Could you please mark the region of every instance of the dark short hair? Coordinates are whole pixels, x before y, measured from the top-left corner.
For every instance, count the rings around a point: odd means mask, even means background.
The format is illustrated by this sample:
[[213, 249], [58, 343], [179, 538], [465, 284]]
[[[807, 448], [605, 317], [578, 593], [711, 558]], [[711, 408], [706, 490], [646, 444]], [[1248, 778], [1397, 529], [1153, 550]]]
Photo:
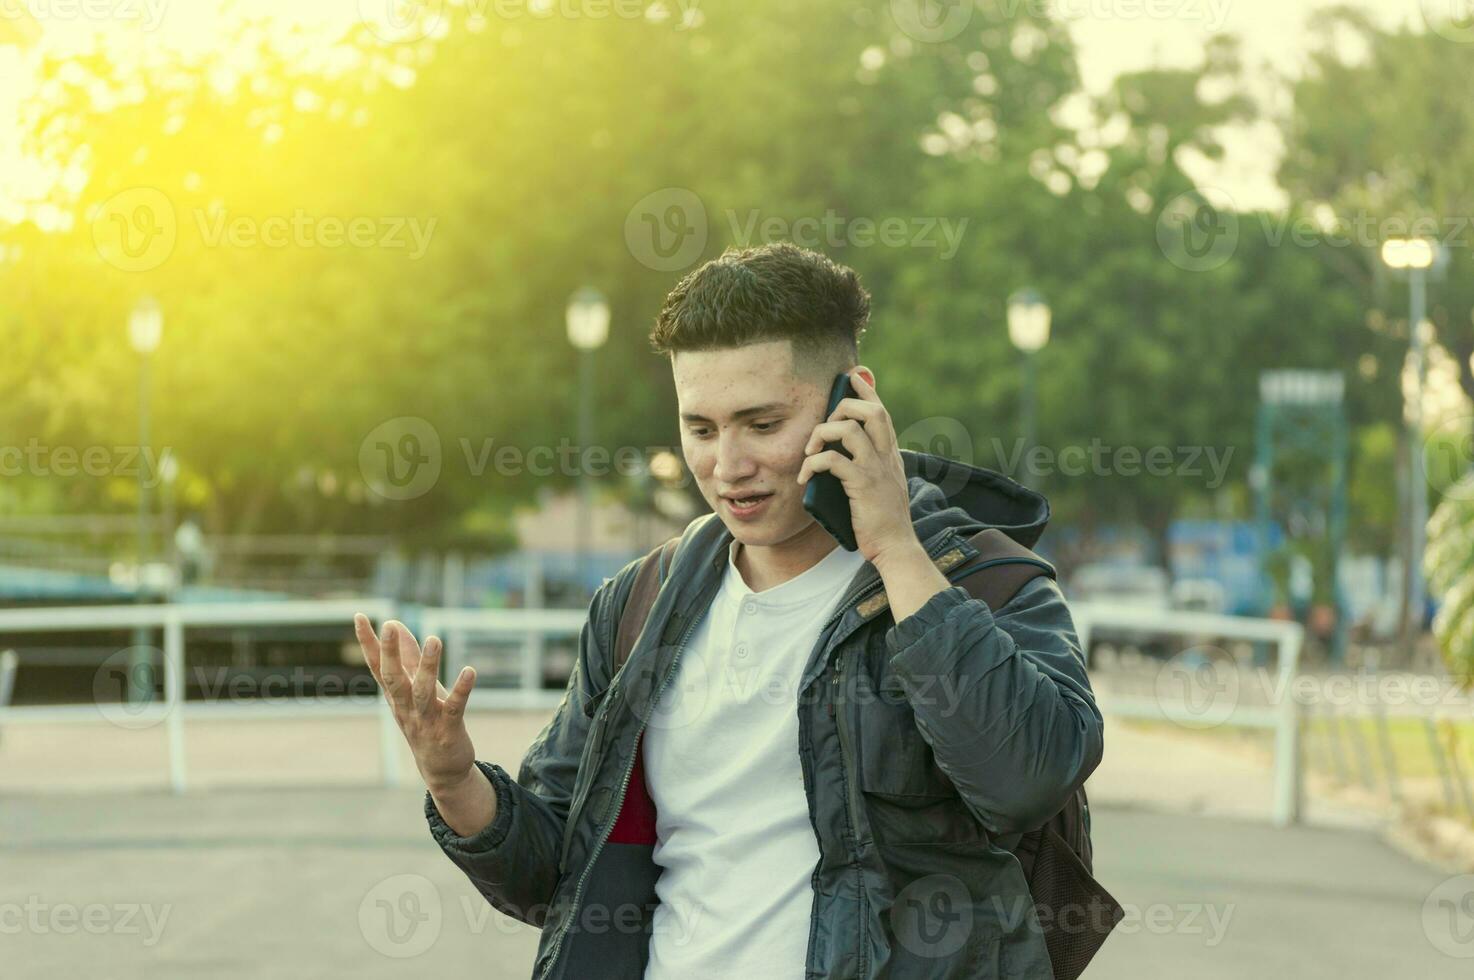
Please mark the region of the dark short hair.
[[674, 358], [675, 353], [738, 347], [787, 338], [792, 342], [794, 372], [823, 380], [858, 363], [858, 344], [869, 317], [870, 297], [854, 271], [818, 253], [785, 242], [740, 249], [732, 247], [686, 276], [668, 293], [649, 339], [656, 353]]

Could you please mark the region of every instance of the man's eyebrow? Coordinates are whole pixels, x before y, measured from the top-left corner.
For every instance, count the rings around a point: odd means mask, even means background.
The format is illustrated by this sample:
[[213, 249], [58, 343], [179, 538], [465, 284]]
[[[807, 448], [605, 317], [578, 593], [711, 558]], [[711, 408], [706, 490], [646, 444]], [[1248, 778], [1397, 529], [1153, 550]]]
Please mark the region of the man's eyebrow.
[[[765, 404], [741, 409], [733, 413], [733, 419], [743, 419], [776, 411], [789, 409], [789, 405], [782, 403], [767, 403]], [[712, 420], [696, 413], [683, 412], [679, 415], [684, 422], [708, 422]]]

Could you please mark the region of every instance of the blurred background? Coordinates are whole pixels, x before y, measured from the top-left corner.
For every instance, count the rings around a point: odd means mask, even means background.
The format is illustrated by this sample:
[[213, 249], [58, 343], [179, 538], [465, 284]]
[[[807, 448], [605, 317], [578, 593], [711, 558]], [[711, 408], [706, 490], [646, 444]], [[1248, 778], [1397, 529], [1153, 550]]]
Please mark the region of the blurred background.
[[355, 610], [446, 637], [446, 672], [478, 666], [471, 725], [481, 757], [515, 768], [562, 693], [590, 596], [604, 579], [706, 511], [681, 458], [671, 373], [645, 340], [662, 298], [680, 277], [728, 247], [791, 240], [857, 269], [875, 300], [861, 349], [905, 446], [998, 470], [1048, 495], [1054, 516], [1040, 544], [1070, 598], [1108, 728], [1106, 760], [1090, 781], [1098, 876], [1129, 911], [1087, 976], [1456, 977], [1474, 962], [1474, 145], [1474, 5], [1462, 0], [814, 0], [319, 0], [0, 0], [0, 957], [6, 976], [402, 976], [428, 967], [459, 975], [526, 977], [537, 934], [489, 909], [427, 837], [416, 773], [350, 634]]

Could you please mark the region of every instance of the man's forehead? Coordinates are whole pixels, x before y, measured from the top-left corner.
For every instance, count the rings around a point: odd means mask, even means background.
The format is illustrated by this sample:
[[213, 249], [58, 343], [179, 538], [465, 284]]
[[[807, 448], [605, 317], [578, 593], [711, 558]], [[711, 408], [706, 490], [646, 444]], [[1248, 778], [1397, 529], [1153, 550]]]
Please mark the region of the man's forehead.
[[795, 405], [788, 401], [772, 401], [759, 404], [747, 404], [733, 410], [725, 410], [718, 408], [699, 408], [696, 403], [688, 405], [682, 402], [680, 415], [683, 421], [709, 421], [726, 417], [738, 420], [791, 410]]
[[796, 409], [812, 398], [811, 386], [790, 373], [770, 370], [749, 372], [694, 371], [684, 375], [678, 373], [676, 381], [678, 408], [682, 420], [744, 419], [759, 415]]
[[682, 418], [718, 419], [725, 418], [741, 419], [769, 413], [792, 410], [804, 402], [809, 392], [797, 377], [758, 373], [719, 377], [696, 377], [677, 384], [678, 409]]

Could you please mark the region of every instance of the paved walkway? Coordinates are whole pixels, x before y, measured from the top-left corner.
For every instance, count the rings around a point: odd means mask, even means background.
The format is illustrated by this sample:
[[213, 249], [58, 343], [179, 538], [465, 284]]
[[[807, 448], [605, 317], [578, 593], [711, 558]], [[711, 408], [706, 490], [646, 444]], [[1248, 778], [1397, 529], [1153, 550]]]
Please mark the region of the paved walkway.
[[[0, 804], [0, 921], [25, 924], [0, 936], [4, 976], [20, 980], [89, 976], [117, 978], [472, 978], [505, 980], [528, 977], [536, 942], [534, 931], [492, 911], [427, 837], [416, 791], [371, 789], [224, 790], [175, 798], [159, 793], [99, 793], [4, 797]], [[1151, 812], [1099, 804], [1095, 822], [1098, 875], [1129, 911], [1086, 976], [1098, 980], [1137, 980], [1144, 977], [1438, 980], [1468, 977], [1474, 960], [1454, 958], [1448, 951], [1474, 954], [1474, 917], [1455, 904], [1469, 886], [1410, 861], [1366, 832], [1322, 829], [1275, 830], [1260, 822]]]
[[[376, 788], [378, 733], [372, 718], [311, 721], [211, 721], [190, 724], [191, 792], [179, 799], [157, 789], [166, 771], [162, 728], [133, 733], [105, 724], [10, 728], [0, 737], [0, 970], [7, 978], [108, 977], [475, 977], [491, 980], [527, 977], [537, 938], [533, 930], [493, 912], [429, 840], [412, 763], [401, 758], [404, 789]], [[1099, 876], [1130, 912], [1086, 976], [1103, 980], [1149, 977], [1466, 978], [1474, 968], [1474, 883], [1421, 865], [1388, 848], [1373, 831], [1377, 821], [1312, 801], [1307, 811], [1323, 825], [1281, 831], [1269, 827], [1270, 776], [1242, 755], [1190, 738], [1166, 738], [1111, 723], [1105, 762], [1090, 782]], [[473, 715], [472, 728], [481, 756], [514, 769], [545, 713]]]

